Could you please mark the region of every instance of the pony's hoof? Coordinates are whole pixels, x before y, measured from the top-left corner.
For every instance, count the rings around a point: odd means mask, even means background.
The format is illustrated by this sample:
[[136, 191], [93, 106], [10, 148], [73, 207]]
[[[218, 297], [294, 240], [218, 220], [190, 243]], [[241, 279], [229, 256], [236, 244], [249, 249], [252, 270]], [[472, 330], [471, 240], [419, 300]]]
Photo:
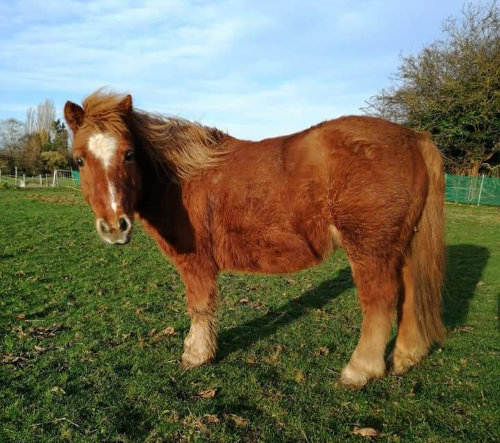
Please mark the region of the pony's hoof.
[[390, 354], [388, 360], [390, 368], [390, 373], [393, 375], [402, 375], [408, 372], [411, 367], [417, 364], [422, 360], [423, 356], [410, 353], [403, 353], [397, 349]]
[[179, 365], [180, 368], [183, 369], [187, 370], [195, 368], [200, 366], [204, 363], [200, 363], [189, 361], [191, 360], [182, 359]]
[[348, 366], [342, 371], [340, 378], [335, 385], [355, 389], [359, 389], [365, 386], [368, 381], [367, 377], [359, 371], [357, 371], [352, 368]]
[[214, 358], [209, 356], [205, 356], [200, 353], [190, 353], [184, 352], [180, 365], [181, 368], [186, 369], [190, 369], [198, 367], [212, 360]]
[[361, 359], [358, 357], [354, 357], [342, 371], [338, 384], [344, 386], [354, 388], [360, 388], [366, 385], [369, 380], [381, 377], [386, 373], [386, 366], [383, 359], [371, 360], [366, 361]]

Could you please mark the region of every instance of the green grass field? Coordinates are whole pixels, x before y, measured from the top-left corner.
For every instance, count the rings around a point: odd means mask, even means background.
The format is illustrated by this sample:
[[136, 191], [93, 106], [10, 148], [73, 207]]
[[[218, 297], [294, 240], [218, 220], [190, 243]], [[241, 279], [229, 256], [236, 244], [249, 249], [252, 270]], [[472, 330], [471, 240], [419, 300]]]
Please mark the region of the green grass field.
[[78, 191], [61, 189], [0, 190], [0, 441], [305, 441], [310, 442], [364, 440], [353, 433], [353, 428], [375, 427], [382, 441], [410, 441], [447, 442], [500, 440], [500, 351], [498, 306], [500, 294], [500, 212], [498, 208], [447, 205], [447, 281], [444, 295], [446, 324], [449, 332], [445, 343], [404, 377], [387, 376], [358, 391], [335, 386], [335, 381], [357, 343], [361, 318], [348, 264], [340, 251], [322, 265], [294, 275], [276, 276], [221, 275], [219, 282], [221, 296], [219, 350], [216, 362], [188, 372], [178, 368], [183, 339], [189, 327], [181, 281], [172, 265], [163, 258], [153, 242], [138, 225], [130, 245], [121, 248], [104, 246], [93, 229], [93, 217]]

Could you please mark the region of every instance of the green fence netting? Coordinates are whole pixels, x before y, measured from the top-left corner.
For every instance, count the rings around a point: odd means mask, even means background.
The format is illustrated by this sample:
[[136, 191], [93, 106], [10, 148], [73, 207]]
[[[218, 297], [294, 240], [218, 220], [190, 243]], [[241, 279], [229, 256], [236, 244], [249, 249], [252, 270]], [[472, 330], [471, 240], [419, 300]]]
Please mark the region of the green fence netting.
[[72, 177], [76, 184], [77, 185], [79, 186], [80, 184], [80, 175], [79, 171], [73, 170], [72, 171]]
[[449, 202], [456, 202], [480, 205], [489, 205], [500, 206], [500, 179], [491, 177], [481, 176], [474, 177], [466, 176], [459, 176], [446, 174], [445, 179], [446, 186], [445, 189], [445, 200]]

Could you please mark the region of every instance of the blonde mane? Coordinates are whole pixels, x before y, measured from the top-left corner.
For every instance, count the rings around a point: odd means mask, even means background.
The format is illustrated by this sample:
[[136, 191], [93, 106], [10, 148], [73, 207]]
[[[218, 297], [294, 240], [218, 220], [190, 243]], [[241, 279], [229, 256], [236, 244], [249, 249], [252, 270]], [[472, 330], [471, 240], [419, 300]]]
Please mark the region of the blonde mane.
[[83, 127], [89, 127], [104, 132], [108, 132], [119, 135], [131, 133], [135, 140], [147, 153], [151, 159], [160, 170], [166, 168], [174, 174], [176, 179], [185, 180], [190, 179], [197, 175], [201, 170], [217, 166], [221, 163], [228, 151], [222, 144], [227, 135], [215, 128], [208, 127], [177, 117], [170, 117], [134, 109], [127, 111], [121, 105], [126, 95], [106, 92], [98, 90], [86, 98], [83, 102], [84, 116]]

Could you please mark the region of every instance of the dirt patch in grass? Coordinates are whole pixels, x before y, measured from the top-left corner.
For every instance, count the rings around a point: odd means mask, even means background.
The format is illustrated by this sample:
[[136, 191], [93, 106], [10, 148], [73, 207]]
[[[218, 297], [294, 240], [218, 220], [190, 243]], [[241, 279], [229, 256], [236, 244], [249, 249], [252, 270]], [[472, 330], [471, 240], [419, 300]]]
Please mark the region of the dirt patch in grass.
[[45, 194], [30, 194], [26, 196], [27, 199], [40, 201], [45, 203], [54, 204], [72, 205], [77, 204], [84, 204], [83, 198], [81, 194], [71, 193], [66, 194], [55, 195]]

